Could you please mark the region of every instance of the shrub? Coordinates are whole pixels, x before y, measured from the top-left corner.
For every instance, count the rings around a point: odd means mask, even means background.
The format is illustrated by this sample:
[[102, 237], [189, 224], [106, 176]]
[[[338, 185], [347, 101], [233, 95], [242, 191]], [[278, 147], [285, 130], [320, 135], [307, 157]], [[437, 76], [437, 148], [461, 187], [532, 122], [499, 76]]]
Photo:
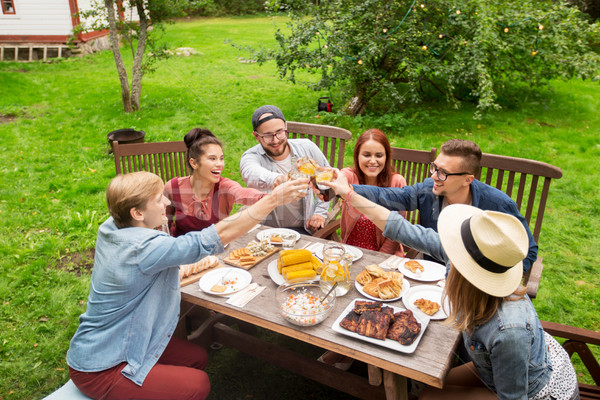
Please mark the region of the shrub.
[[296, 83], [298, 71], [307, 71], [320, 77], [316, 83], [306, 84], [316, 90], [338, 86], [345, 89], [345, 112], [352, 115], [361, 114], [375, 95], [393, 105], [422, 101], [424, 89], [431, 87], [443, 94], [449, 103], [457, 108], [463, 100], [477, 104], [478, 115], [485, 110], [498, 108], [497, 95], [513, 82], [526, 81], [535, 88], [554, 78], [599, 78], [600, 57], [589, 47], [599, 32], [598, 24], [591, 24], [578, 9], [556, 2], [527, 0], [495, 2], [484, 0], [440, 0], [436, 2], [402, 2], [391, 0], [333, 0], [314, 3], [298, 0], [288, 2], [290, 18], [289, 31], [276, 31], [277, 49], [260, 49], [256, 54], [259, 63], [274, 58], [281, 76]]

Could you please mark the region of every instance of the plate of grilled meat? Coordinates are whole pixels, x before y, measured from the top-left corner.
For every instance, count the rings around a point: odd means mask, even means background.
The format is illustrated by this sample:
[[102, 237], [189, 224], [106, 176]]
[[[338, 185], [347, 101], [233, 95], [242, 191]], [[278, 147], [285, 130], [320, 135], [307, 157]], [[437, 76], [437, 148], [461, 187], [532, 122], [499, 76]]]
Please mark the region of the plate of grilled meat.
[[380, 301], [374, 301], [363, 299], [356, 299], [350, 303], [333, 324], [332, 328], [335, 332], [404, 353], [413, 353], [418, 345], [425, 330], [429, 323], [429, 319], [424, 317], [416, 316], [409, 310], [384, 304]]

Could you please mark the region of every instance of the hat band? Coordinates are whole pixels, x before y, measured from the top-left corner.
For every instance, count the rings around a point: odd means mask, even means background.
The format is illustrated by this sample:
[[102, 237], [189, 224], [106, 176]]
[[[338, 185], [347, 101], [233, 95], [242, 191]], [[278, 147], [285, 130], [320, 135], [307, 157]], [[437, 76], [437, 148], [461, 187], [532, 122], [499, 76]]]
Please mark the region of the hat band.
[[501, 265], [489, 259], [484, 255], [482, 253], [474, 239], [470, 226], [471, 218], [464, 220], [461, 226], [461, 235], [465, 248], [468, 253], [481, 267], [490, 272], [495, 273], [504, 273], [509, 267]]
[[266, 122], [273, 119], [281, 119], [281, 117], [274, 114], [267, 116], [257, 121], [257, 124], [255, 128], [254, 128], [256, 131], [256, 127], [257, 128], [265, 122]]

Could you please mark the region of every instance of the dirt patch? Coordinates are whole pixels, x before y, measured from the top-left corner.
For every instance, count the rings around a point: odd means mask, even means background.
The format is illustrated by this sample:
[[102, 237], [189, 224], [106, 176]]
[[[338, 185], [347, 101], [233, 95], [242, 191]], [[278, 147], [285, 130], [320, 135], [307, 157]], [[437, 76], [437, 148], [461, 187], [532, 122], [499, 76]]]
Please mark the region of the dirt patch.
[[78, 276], [90, 273], [93, 267], [94, 261], [95, 249], [93, 248], [81, 252], [65, 255], [61, 257], [56, 266], [56, 268], [62, 270], [73, 273]]
[[13, 122], [16, 117], [15, 115], [9, 114], [6, 115], [0, 114], [0, 124], [5, 123], [9, 123]]

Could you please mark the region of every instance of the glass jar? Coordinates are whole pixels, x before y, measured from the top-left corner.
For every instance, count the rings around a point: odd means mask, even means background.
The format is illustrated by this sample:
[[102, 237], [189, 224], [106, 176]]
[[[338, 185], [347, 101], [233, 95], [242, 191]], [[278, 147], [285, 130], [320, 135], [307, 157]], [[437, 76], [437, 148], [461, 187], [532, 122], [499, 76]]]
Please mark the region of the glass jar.
[[323, 268], [321, 272], [320, 279], [322, 290], [327, 291], [335, 281], [338, 284], [335, 290], [337, 296], [344, 296], [350, 289], [351, 282], [349, 266], [345, 256], [345, 249], [341, 244], [334, 242], [330, 242], [324, 246], [323, 253]]

